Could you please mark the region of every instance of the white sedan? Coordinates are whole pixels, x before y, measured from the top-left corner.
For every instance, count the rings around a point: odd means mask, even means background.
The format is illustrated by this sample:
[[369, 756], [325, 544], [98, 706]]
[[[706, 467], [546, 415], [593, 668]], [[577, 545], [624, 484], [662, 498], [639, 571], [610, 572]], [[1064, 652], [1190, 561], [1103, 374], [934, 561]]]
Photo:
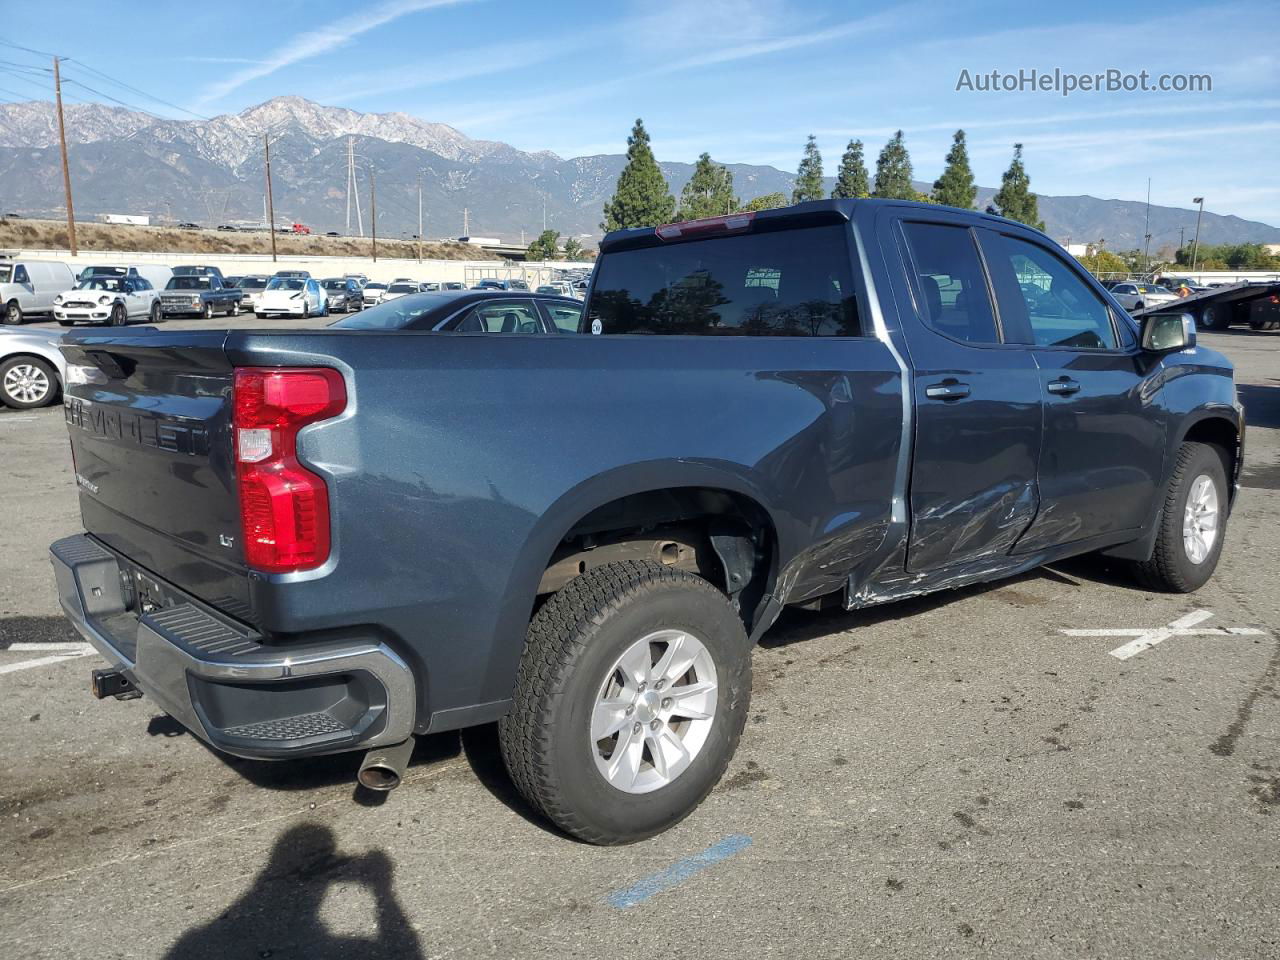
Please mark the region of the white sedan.
[[1170, 303], [1180, 299], [1177, 294], [1161, 286], [1153, 284], [1134, 282], [1121, 282], [1111, 287], [1111, 295], [1128, 311], [1137, 311], [1157, 304]]
[[304, 318], [327, 315], [327, 301], [316, 280], [310, 278], [290, 277], [274, 277], [258, 297], [254, 309], [256, 316], [296, 316]]

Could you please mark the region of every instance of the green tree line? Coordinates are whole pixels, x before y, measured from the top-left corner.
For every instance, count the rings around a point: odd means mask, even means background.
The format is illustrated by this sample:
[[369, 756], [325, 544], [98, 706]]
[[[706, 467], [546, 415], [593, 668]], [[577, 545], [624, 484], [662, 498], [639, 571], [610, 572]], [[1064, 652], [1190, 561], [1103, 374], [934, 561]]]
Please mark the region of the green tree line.
[[[601, 227], [605, 232], [632, 227], [652, 227], [668, 222], [773, 208], [825, 197], [823, 162], [815, 137], [810, 134], [803, 148], [791, 197], [776, 192], [752, 199], [744, 205], [735, 195], [732, 172], [703, 152], [677, 203], [653, 153], [642, 119], [637, 119], [628, 138], [627, 162], [618, 179], [613, 195], [605, 205]], [[842, 198], [878, 197], [940, 204], [968, 210], [974, 209], [977, 189], [969, 161], [964, 130], [957, 130], [945, 159], [945, 169], [927, 194], [914, 189], [912, 163], [901, 129], [885, 145], [876, 159], [874, 180], [868, 174], [862, 140], [850, 140], [842, 156], [831, 197]], [[1044, 230], [1023, 161], [1021, 144], [1015, 144], [1012, 160], [987, 211]]]

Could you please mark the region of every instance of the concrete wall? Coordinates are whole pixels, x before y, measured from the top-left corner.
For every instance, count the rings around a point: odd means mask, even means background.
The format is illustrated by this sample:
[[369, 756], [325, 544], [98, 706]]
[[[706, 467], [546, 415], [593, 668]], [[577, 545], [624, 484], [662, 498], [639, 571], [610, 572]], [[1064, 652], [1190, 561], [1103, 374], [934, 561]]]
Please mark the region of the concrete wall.
[[146, 263], [172, 266], [182, 264], [204, 264], [218, 266], [226, 275], [273, 274], [280, 270], [305, 270], [318, 279], [362, 272], [371, 279], [387, 282], [401, 277], [419, 281], [450, 281], [473, 282], [483, 277], [502, 279], [524, 279], [531, 287], [550, 280], [554, 270], [579, 268], [592, 269], [593, 262], [514, 263], [492, 260], [463, 261], [449, 260], [377, 259], [353, 257], [281, 256], [274, 263], [269, 255], [169, 253], [142, 253], [123, 251], [83, 251], [73, 259], [66, 250], [18, 250], [6, 252], [14, 259], [59, 260], [69, 263], [76, 273], [88, 265]]

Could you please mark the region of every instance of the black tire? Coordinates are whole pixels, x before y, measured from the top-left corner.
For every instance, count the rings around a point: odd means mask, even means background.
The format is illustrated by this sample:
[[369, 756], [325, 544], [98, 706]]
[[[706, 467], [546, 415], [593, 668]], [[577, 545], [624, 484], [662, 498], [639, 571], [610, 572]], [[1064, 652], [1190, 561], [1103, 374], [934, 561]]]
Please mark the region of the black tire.
[[71, 327], [75, 325], [75, 322], [71, 320], [59, 320], [58, 322], [60, 326], [67, 327]]
[[[1158, 520], [1159, 526], [1154, 550], [1150, 560], [1134, 563], [1134, 571], [1139, 581], [1147, 588], [1164, 592], [1189, 593], [1199, 589], [1210, 579], [1219, 560], [1226, 533], [1228, 491], [1224, 459], [1218, 448], [1206, 444], [1190, 442], [1183, 444], [1178, 452]], [[1206, 475], [1216, 488], [1218, 508], [1216, 537], [1212, 547], [1200, 563], [1193, 562], [1188, 555], [1183, 536], [1184, 512], [1195, 481]]]
[[[498, 723], [501, 750], [514, 784], [533, 806], [566, 832], [594, 844], [622, 844], [642, 840], [668, 829], [691, 813], [720, 780], [737, 746], [748, 711], [751, 682], [751, 650], [740, 619], [722, 592], [698, 576], [646, 561], [611, 562], [577, 577], [543, 605], [529, 626], [511, 712]], [[588, 733], [592, 709], [613, 664], [630, 645], [650, 632], [677, 627], [698, 638], [715, 663], [718, 698], [710, 731], [689, 766], [665, 785], [646, 793], [630, 793], [611, 785], [597, 767]]]
[[116, 303], [112, 308], [108, 322], [112, 326], [123, 326], [128, 324], [128, 317], [127, 310], [124, 305], [120, 303]]
[[1140, 311], [1145, 308], [1143, 302], [1138, 302], [1133, 309], [1134, 312]]
[[162, 310], [159, 301], [153, 301], [152, 305], [149, 311], [149, 320], [150, 324], [155, 325], [161, 323], [163, 319]]
[[1201, 310], [1198, 325], [1201, 330], [1220, 330], [1226, 327], [1224, 307], [1208, 305]]
[[[49, 405], [56, 401], [60, 393], [60, 383], [56, 372], [50, 364], [40, 358], [28, 356], [14, 356], [0, 363], [0, 403], [15, 409], [33, 409]], [[42, 374], [47, 385], [47, 390], [42, 395], [29, 399], [21, 399], [11, 394], [8, 380], [10, 372], [21, 367], [32, 368]]]
[[3, 322], [7, 325], [19, 325], [23, 323], [24, 317], [21, 306], [17, 300], [11, 300], [5, 307], [3, 314]]
[[240, 312], [240, 303], [237, 299], [229, 305], [227, 312], [227, 316], [232, 317], [238, 316]]
[[213, 318], [213, 305], [211, 301], [205, 301], [202, 307], [201, 314], [203, 319], [208, 320]]

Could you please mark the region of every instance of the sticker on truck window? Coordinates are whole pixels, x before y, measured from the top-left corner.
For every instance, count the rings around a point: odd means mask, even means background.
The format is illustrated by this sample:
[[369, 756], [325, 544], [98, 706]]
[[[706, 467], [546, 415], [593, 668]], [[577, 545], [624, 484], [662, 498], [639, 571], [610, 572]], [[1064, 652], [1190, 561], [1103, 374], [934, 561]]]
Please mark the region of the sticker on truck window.
[[591, 333], [594, 335], [600, 335], [603, 331], [603, 325], [600, 318], [596, 318], [592, 320], [591, 329]]

